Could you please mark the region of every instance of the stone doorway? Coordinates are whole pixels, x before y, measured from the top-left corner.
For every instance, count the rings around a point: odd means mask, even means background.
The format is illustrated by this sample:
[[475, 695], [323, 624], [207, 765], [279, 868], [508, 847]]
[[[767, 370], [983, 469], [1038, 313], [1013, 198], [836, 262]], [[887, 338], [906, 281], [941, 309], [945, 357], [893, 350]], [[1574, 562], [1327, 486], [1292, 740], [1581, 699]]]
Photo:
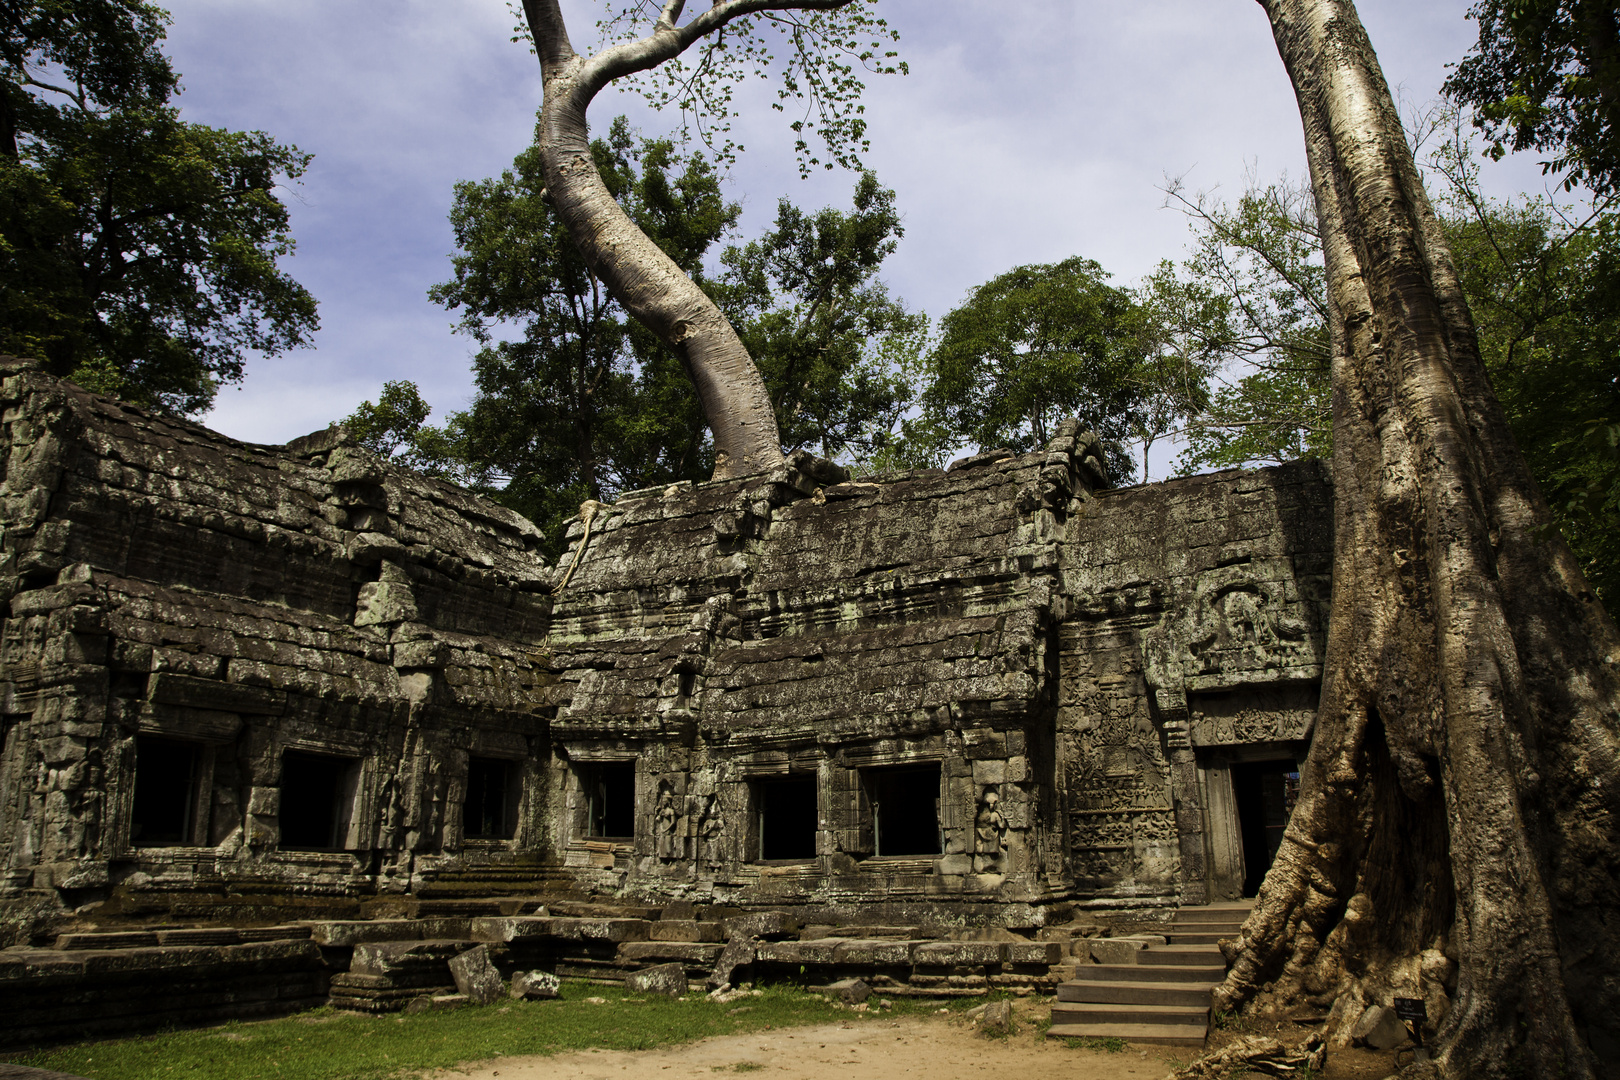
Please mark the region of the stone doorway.
[[1298, 793], [1300, 761], [1305, 749], [1263, 745], [1259, 747], [1228, 747], [1199, 761], [1199, 774], [1207, 815], [1205, 828], [1209, 894], [1213, 902], [1254, 897], [1276, 854]]
[[1240, 763], [1233, 766], [1231, 772], [1244, 860], [1245, 873], [1242, 885], [1242, 897], [1247, 898], [1257, 895], [1262, 880], [1271, 867], [1297, 797], [1299, 781], [1298, 764], [1290, 758], [1265, 761]]

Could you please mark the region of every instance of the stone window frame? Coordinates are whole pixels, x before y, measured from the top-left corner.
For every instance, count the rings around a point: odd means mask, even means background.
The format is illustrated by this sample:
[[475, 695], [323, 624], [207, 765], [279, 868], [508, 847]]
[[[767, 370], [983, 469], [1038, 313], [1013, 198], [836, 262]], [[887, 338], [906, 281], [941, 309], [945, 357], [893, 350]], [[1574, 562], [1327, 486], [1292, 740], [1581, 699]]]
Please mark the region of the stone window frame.
[[132, 739], [130, 751], [131, 764], [127, 772], [129, 787], [125, 810], [122, 816], [124, 849], [137, 857], [149, 857], [179, 852], [215, 851], [219, 846], [207, 842], [210, 824], [215, 766], [219, 744], [186, 734], [139, 728], [134, 738], [160, 739], [173, 743], [189, 745], [195, 754], [193, 775], [190, 782], [188, 819], [190, 840], [178, 843], [142, 843], [133, 836], [135, 791], [140, 781], [138, 765], [138, 750]]
[[[828, 820], [829, 796], [826, 772], [829, 762], [822, 754], [815, 754], [814, 768], [807, 768], [806, 753], [801, 750], [788, 752], [773, 760], [733, 761], [737, 785], [741, 785], [745, 810], [743, 826], [740, 832], [740, 862], [749, 866], [790, 867], [816, 865], [826, 855], [829, 835]], [[765, 860], [760, 857], [760, 834], [758, 796], [758, 783], [768, 781], [809, 777], [815, 782], [817, 825], [814, 856], [782, 860]]]
[[281, 767], [287, 751], [353, 761], [356, 765], [346, 827], [342, 846], [320, 849], [282, 847], [279, 796], [277, 800], [275, 858], [295, 862], [354, 859], [370, 849], [375, 817], [375, 789], [379, 770], [376, 754], [367, 747], [333, 740], [293, 737], [278, 739], [275, 749], [278, 779], [274, 789], [279, 792], [284, 779], [281, 774]]
[[[642, 764], [643, 751], [619, 748], [607, 749], [569, 749], [565, 763], [565, 789], [566, 847], [576, 851], [598, 850], [601, 845], [611, 845], [610, 850], [616, 855], [633, 853], [637, 842], [643, 834], [642, 812], [648, 779]], [[630, 764], [633, 768], [633, 836], [626, 838], [593, 836], [590, 831], [591, 808], [582, 770], [602, 765], [619, 765]]]
[[[531, 802], [537, 783], [527, 738], [516, 732], [478, 728], [474, 729], [466, 757], [468, 771], [463, 774], [454, 810], [456, 835], [462, 850], [487, 851], [518, 851], [531, 841], [530, 814]], [[508, 837], [472, 837], [467, 834], [464, 820], [466, 787], [473, 758], [505, 761], [513, 771], [510, 781], [517, 788], [509, 807], [512, 818], [512, 835]]]
[[[898, 749], [878, 747], [847, 748], [843, 756], [845, 769], [853, 775], [855, 831], [859, 836], [858, 848], [849, 852], [864, 866], [868, 863], [873, 870], [907, 862], [930, 862], [937, 873], [938, 862], [946, 853], [949, 836], [953, 829], [971, 828], [972, 814], [957, 805], [951, 798], [949, 764], [963, 761], [961, 752], [943, 736], [938, 736], [939, 745], [915, 749]], [[871, 770], [931, 764], [940, 768], [939, 812], [942, 850], [934, 855], [877, 855], [876, 823], [865, 773]]]
[[138, 844], [132, 836], [135, 787], [137, 783], [135, 745], [132, 737], [120, 767], [116, 809], [116, 850], [120, 855], [138, 860], [171, 859], [177, 855], [231, 854], [246, 818], [224, 833], [224, 838], [218, 844], [207, 841], [212, 830], [214, 780], [219, 753], [237, 747], [243, 726], [240, 715], [198, 712], [169, 708], [154, 709], [150, 704], [137, 722], [134, 737], [144, 736], [191, 744], [198, 750], [191, 817], [193, 842], [182, 844]]
[[[878, 862], [899, 861], [937, 860], [945, 854], [948, 811], [950, 796], [948, 778], [945, 767], [945, 753], [929, 757], [909, 756], [904, 760], [888, 763], [867, 763], [856, 767], [860, 811], [864, 815], [862, 829], [870, 829], [872, 848], [866, 859]], [[939, 850], [933, 853], [887, 854], [881, 852], [881, 831], [878, 811], [872, 798], [871, 773], [910, 769], [920, 771], [931, 766], [937, 769], [937, 807], [936, 811]]]

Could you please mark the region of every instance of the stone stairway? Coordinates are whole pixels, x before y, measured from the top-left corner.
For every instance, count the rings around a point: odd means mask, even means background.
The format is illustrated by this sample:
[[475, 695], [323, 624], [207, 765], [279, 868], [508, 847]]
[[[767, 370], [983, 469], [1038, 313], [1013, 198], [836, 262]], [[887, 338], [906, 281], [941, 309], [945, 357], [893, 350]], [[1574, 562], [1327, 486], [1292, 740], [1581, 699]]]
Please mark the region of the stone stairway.
[[1141, 947], [1129, 953], [1135, 962], [1086, 965], [1076, 969], [1076, 978], [1059, 984], [1048, 1037], [1122, 1038], [1134, 1042], [1202, 1046], [1207, 1036], [1211, 1006], [1210, 989], [1226, 977], [1226, 963], [1215, 942], [1235, 935], [1253, 905], [1248, 901], [1179, 909], [1163, 945], [1150, 936]]

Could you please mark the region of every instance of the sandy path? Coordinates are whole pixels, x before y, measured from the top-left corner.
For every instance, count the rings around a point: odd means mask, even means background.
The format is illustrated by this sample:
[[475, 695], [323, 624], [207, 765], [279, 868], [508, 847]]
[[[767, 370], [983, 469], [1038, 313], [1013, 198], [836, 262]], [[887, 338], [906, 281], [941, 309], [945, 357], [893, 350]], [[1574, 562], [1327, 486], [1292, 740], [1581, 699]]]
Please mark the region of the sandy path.
[[986, 1040], [965, 1024], [938, 1019], [904, 1018], [842, 1023], [721, 1037], [652, 1051], [584, 1051], [545, 1057], [507, 1057], [466, 1071], [435, 1073], [436, 1080], [595, 1080], [716, 1080], [717, 1074], [755, 1074], [762, 1080], [891, 1080], [980, 1080], [997, 1076], [1015, 1080], [1162, 1080], [1171, 1070], [1175, 1047], [1162, 1051], [1133, 1046], [1117, 1053], [1069, 1049], [1057, 1041], [1036, 1041], [1029, 1026], [1007, 1040]]

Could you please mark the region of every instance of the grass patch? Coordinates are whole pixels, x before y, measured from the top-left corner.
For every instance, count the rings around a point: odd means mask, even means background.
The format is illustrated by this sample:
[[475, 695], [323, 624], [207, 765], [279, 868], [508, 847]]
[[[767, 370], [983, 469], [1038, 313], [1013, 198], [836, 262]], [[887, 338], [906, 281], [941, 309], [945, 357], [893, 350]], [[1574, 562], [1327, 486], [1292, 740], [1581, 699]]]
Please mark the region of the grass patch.
[[1119, 1037], [1068, 1037], [1063, 1039], [1064, 1045], [1070, 1049], [1080, 1049], [1113, 1053], [1119, 1053], [1125, 1051], [1127, 1047], [1127, 1041]]
[[[559, 1001], [519, 1001], [412, 1015], [365, 1016], [324, 1009], [279, 1019], [57, 1047], [12, 1058], [16, 1063], [103, 1080], [240, 1080], [248, 1063], [256, 1080], [376, 1080], [510, 1055], [545, 1055], [582, 1049], [643, 1050], [710, 1037], [821, 1023], [932, 1013], [937, 1003], [895, 998], [892, 1010], [853, 1011], [789, 986], [763, 987], [762, 995], [746, 999], [747, 1008], [712, 1002], [697, 993], [681, 999], [649, 997], [631, 999], [623, 990], [568, 982]], [[758, 1064], [739, 1061], [730, 1071], [756, 1071]]]

